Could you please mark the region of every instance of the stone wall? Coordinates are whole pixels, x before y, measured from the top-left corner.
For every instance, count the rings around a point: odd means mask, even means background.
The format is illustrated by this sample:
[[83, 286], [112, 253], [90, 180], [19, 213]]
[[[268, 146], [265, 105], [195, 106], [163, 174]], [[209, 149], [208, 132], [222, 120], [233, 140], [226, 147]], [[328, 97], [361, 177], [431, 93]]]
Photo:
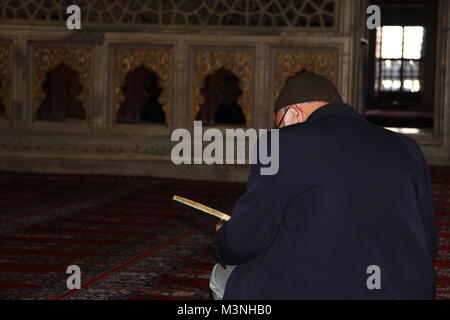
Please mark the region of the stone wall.
[[[294, 0], [295, 6], [290, 1], [276, 0], [259, 1], [191, 0], [127, 1], [125, 6], [123, 1], [70, 1], [82, 8], [82, 31], [68, 31], [65, 25], [65, 8], [67, 1], [53, 1], [53, 5], [47, 7], [46, 1], [10, 1], [0, 9], [0, 98], [6, 109], [6, 117], [0, 120], [0, 170], [68, 173], [149, 175], [195, 179], [246, 180], [247, 166], [174, 166], [170, 160], [170, 134], [174, 128], [192, 128], [195, 112], [203, 102], [200, 90], [207, 75], [223, 67], [239, 76], [243, 93], [239, 100], [247, 119], [247, 128], [271, 128], [273, 120], [273, 103], [286, 78], [306, 67], [333, 80], [347, 102], [362, 112], [359, 72], [361, 49], [360, 38], [364, 35], [365, 15], [361, 0]], [[120, 89], [128, 72], [142, 64], [158, 74], [163, 91], [159, 99], [166, 114], [166, 125], [122, 124], [116, 123], [116, 113], [124, 97]], [[36, 111], [45, 94], [42, 88], [44, 74], [62, 62], [80, 74], [83, 86], [80, 98], [87, 115], [86, 120], [55, 122], [37, 121]], [[418, 137], [432, 163], [450, 163], [449, 75], [450, 61], [448, 49], [449, 36], [448, 25], [444, 24], [440, 28], [441, 45], [439, 90], [437, 99], [439, 106], [439, 125], [433, 137]], [[448, 6], [443, 5], [442, 19], [448, 21]]]

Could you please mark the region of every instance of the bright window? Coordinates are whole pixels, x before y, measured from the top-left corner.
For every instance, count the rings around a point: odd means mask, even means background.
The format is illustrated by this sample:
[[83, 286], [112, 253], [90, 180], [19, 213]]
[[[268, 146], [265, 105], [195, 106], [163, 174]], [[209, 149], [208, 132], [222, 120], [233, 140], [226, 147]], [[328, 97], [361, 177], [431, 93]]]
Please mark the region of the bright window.
[[375, 89], [379, 91], [404, 92], [412, 93], [421, 91], [422, 87], [423, 69], [424, 60], [423, 55], [423, 50], [425, 31], [424, 27], [420, 26], [383, 26], [377, 29], [376, 68], [376, 74]]

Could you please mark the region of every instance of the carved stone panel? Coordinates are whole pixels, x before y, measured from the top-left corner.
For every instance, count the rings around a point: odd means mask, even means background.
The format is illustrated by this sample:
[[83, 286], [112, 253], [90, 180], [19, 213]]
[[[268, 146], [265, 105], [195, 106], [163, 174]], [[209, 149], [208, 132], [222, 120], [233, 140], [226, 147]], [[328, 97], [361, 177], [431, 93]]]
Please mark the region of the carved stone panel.
[[10, 86], [12, 74], [11, 66], [12, 58], [12, 49], [11, 45], [7, 44], [0, 44], [0, 103], [5, 109], [6, 119], [10, 118], [11, 114], [11, 90]]
[[[199, 26], [223, 26], [256, 27], [331, 28], [336, 25], [338, 0], [237, 0], [165, 0], [161, 1], [153, 0], [127, 1], [115, 0], [98, 0], [94, 1], [74, 1], [73, 4], [79, 5], [82, 11], [83, 23], [138, 24], [162, 25]], [[66, 9], [70, 2], [63, 0], [44, 1], [40, 0], [21, 0], [19, 1], [4, 1], [3, 8], [0, 12], [0, 19], [30, 21], [63, 21], [66, 17]]]
[[337, 82], [336, 72], [338, 59], [337, 52], [330, 51], [314, 50], [303, 51], [299, 50], [278, 49], [273, 52], [274, 65], [273, 94], [274, 103], [278, 97], [285, 82], [289, 77], [293, 76], [304, 69], [321, 75], [333, 81], [335, 85], [339, 88], [339, 84]]
[[159, 79], [158, 85], [163, 89], [158, 99], [166, 116], [166, 124], [170, 124], [171, 114], [171, 96], [170, 94], [172, 86], [172, 50], [168, 48], [135, 48], [117, 47], [114, 51], [114, 77], [113, 75], [114, 87], [113, 91], [114, 97], [113, 121], [115, 122], [117, 113], [125, 99], [122, 88], [125, 84], [127, 74], [132, 71], [142, 66], [157, 74]]
[[222, 67], [234, 74], [239, 78], [239, 85], [242, 90], [242, 94], [239, 98], [238, 102], [246, 118], [246, 122], [247, 126], [251, 123], [253, 102], [254, 64], [254, 54], [252, 50], [237, 49], [227, 50], [203, 49], [198, 48], [193, 50], [194, 57], [193, 64], [193, 75], [192, 88], [193, 92], [192, 99], [192, 116], [194, 120], [205, 100], [200, 90], [204, 87], [204, 81], [206, 77]]
[[92, 49], [87, 47], [71, 47], [45, 46], [37, 45], [33, 47], [32, 56], [33, 91], [32, 112], [33, 119], [36, 119], [37, 111], [46, 95], [43, 89], [43, 85], [47, 72], [48, 72], [63, 64], [70, 68], [78, 73], [82, 87], [81, 95], [80, 99], [82, 103], [87, 119], [90, 120], [90, 111], [92, 91]]

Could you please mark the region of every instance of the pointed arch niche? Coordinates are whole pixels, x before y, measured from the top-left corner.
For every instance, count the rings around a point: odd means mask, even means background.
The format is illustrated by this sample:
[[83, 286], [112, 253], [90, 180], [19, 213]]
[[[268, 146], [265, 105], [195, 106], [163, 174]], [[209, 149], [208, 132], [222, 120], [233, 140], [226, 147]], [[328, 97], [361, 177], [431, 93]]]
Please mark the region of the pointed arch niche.
[[[92, 63], [92, 52], [91, 48], [73, 47], [36, 46], [33, 50], [33, 109], [32, 116], [33, 120], [39, 120], [38, 112], [44, 104], [49, 103], [48, 99], [52, 100], [61, 93], [56, 90], [66, 84], [64, 91], [66, 92], [67, 97], [59, 97], [59, 100], [66, 102], [66, 111], [69, 110], [69, 117], [73, 116], [79, 118], [89, 120], [90, 116], [89, 112], [91, 103]], [[69, 106], [72, 103], [78, 104], [78, 100], [83, 110], [79, 110], [77, 105]], [[54, 120], [59, 121], [64, 121], [59, 114]], [[63, 79], [63, 83], [58, 83], [58, 79]], [[51, 91], [51, 96], [47, 95]]]
[[199, 111], [196, 116], [196, 120], [201, 120], [203, 124], [209, 126], [214, 125], [229, 124], [246, 125], [246, 118], [241, 107], [238, 102], [239, 98], [243, 92], [240, 87], [240, 79], [231, 72], [224, 68], [220, 68], [205, 78], [204, 82], [205, 86], [201, 90], [205, 103], [201, 106]]
[[53, 69], [46, 72], [42, 90], [45, 94], [45, 98], [41, 102], [36, 114], [36, 119], [43, 121], [64, 121], [67, 119], [86, 119], [86, 113], [83, 107], [81, 94], [83, 86], [81, 84], [79, 80], [80, 78], [78, 73], [67, 66], [63, 63], [62, 63]]
[[232, 81], [232, 77], [237, 77], [239, 89], [243, 92], [239, 94], [238, 98], [235, 103], [240, 106], [245, 118], [244, 125], [249, 126], [252, 120], [254, 73], [254, 54], [252, 50], [244, 49], [238, 49], [232, 50], [228, 49], [194, 48], [193, 53], [192, 107], [192, 117], [195, 120], [205, 103], [209, 103], [205, 98], [204, 94], [207, 87], [208, 76], [216, 74], [215, 72], [223, 73], [224, 80], [228, 71], [228, 79]]
[[114, 51], [114, 96], [113, 123], [139, 123], [144, 122], [170, 125], [171, 114], [170, 105], [170, 94], [172, 67], [172, 53], [170, 49], [166, 48], [131, 48], [117, 47]]
[[166, 116], [158, 99], [163, 89], [158, 85], [159, 79], [158, 75], [143, 66], [140, 66], [127, 74], [126, 77], [125, 85], [122, 89], [125, 96], [125, 100], [122, 104], [117, 113], [117, 123], [144, 123], [142, 122], [166, 124]]

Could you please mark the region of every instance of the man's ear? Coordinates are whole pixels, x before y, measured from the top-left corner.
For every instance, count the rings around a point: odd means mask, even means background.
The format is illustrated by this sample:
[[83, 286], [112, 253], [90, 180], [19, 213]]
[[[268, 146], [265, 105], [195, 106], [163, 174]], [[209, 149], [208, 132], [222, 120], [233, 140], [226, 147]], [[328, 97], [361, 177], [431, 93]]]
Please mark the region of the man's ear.
[[296, 123], [295, 120], [296, 116], [294, 110], [291, 110], [294, 108], [289, 108], [286, 113], [286, 114], [284, 118], [284, 123], [287, 125], [291, 125]]
[[292, 110], [292, 122], [295, 123], [300, 123], [304, 121], [304, 115], [303, 110], [300, 105], [295, 105], [289, 110]]
[[301, 122], [302, 118], [302, 114], [299, 110], [299, 109], [295, 107], [290, 107], [285, 116], [284, 123], [287, 125], [292, 125]]

